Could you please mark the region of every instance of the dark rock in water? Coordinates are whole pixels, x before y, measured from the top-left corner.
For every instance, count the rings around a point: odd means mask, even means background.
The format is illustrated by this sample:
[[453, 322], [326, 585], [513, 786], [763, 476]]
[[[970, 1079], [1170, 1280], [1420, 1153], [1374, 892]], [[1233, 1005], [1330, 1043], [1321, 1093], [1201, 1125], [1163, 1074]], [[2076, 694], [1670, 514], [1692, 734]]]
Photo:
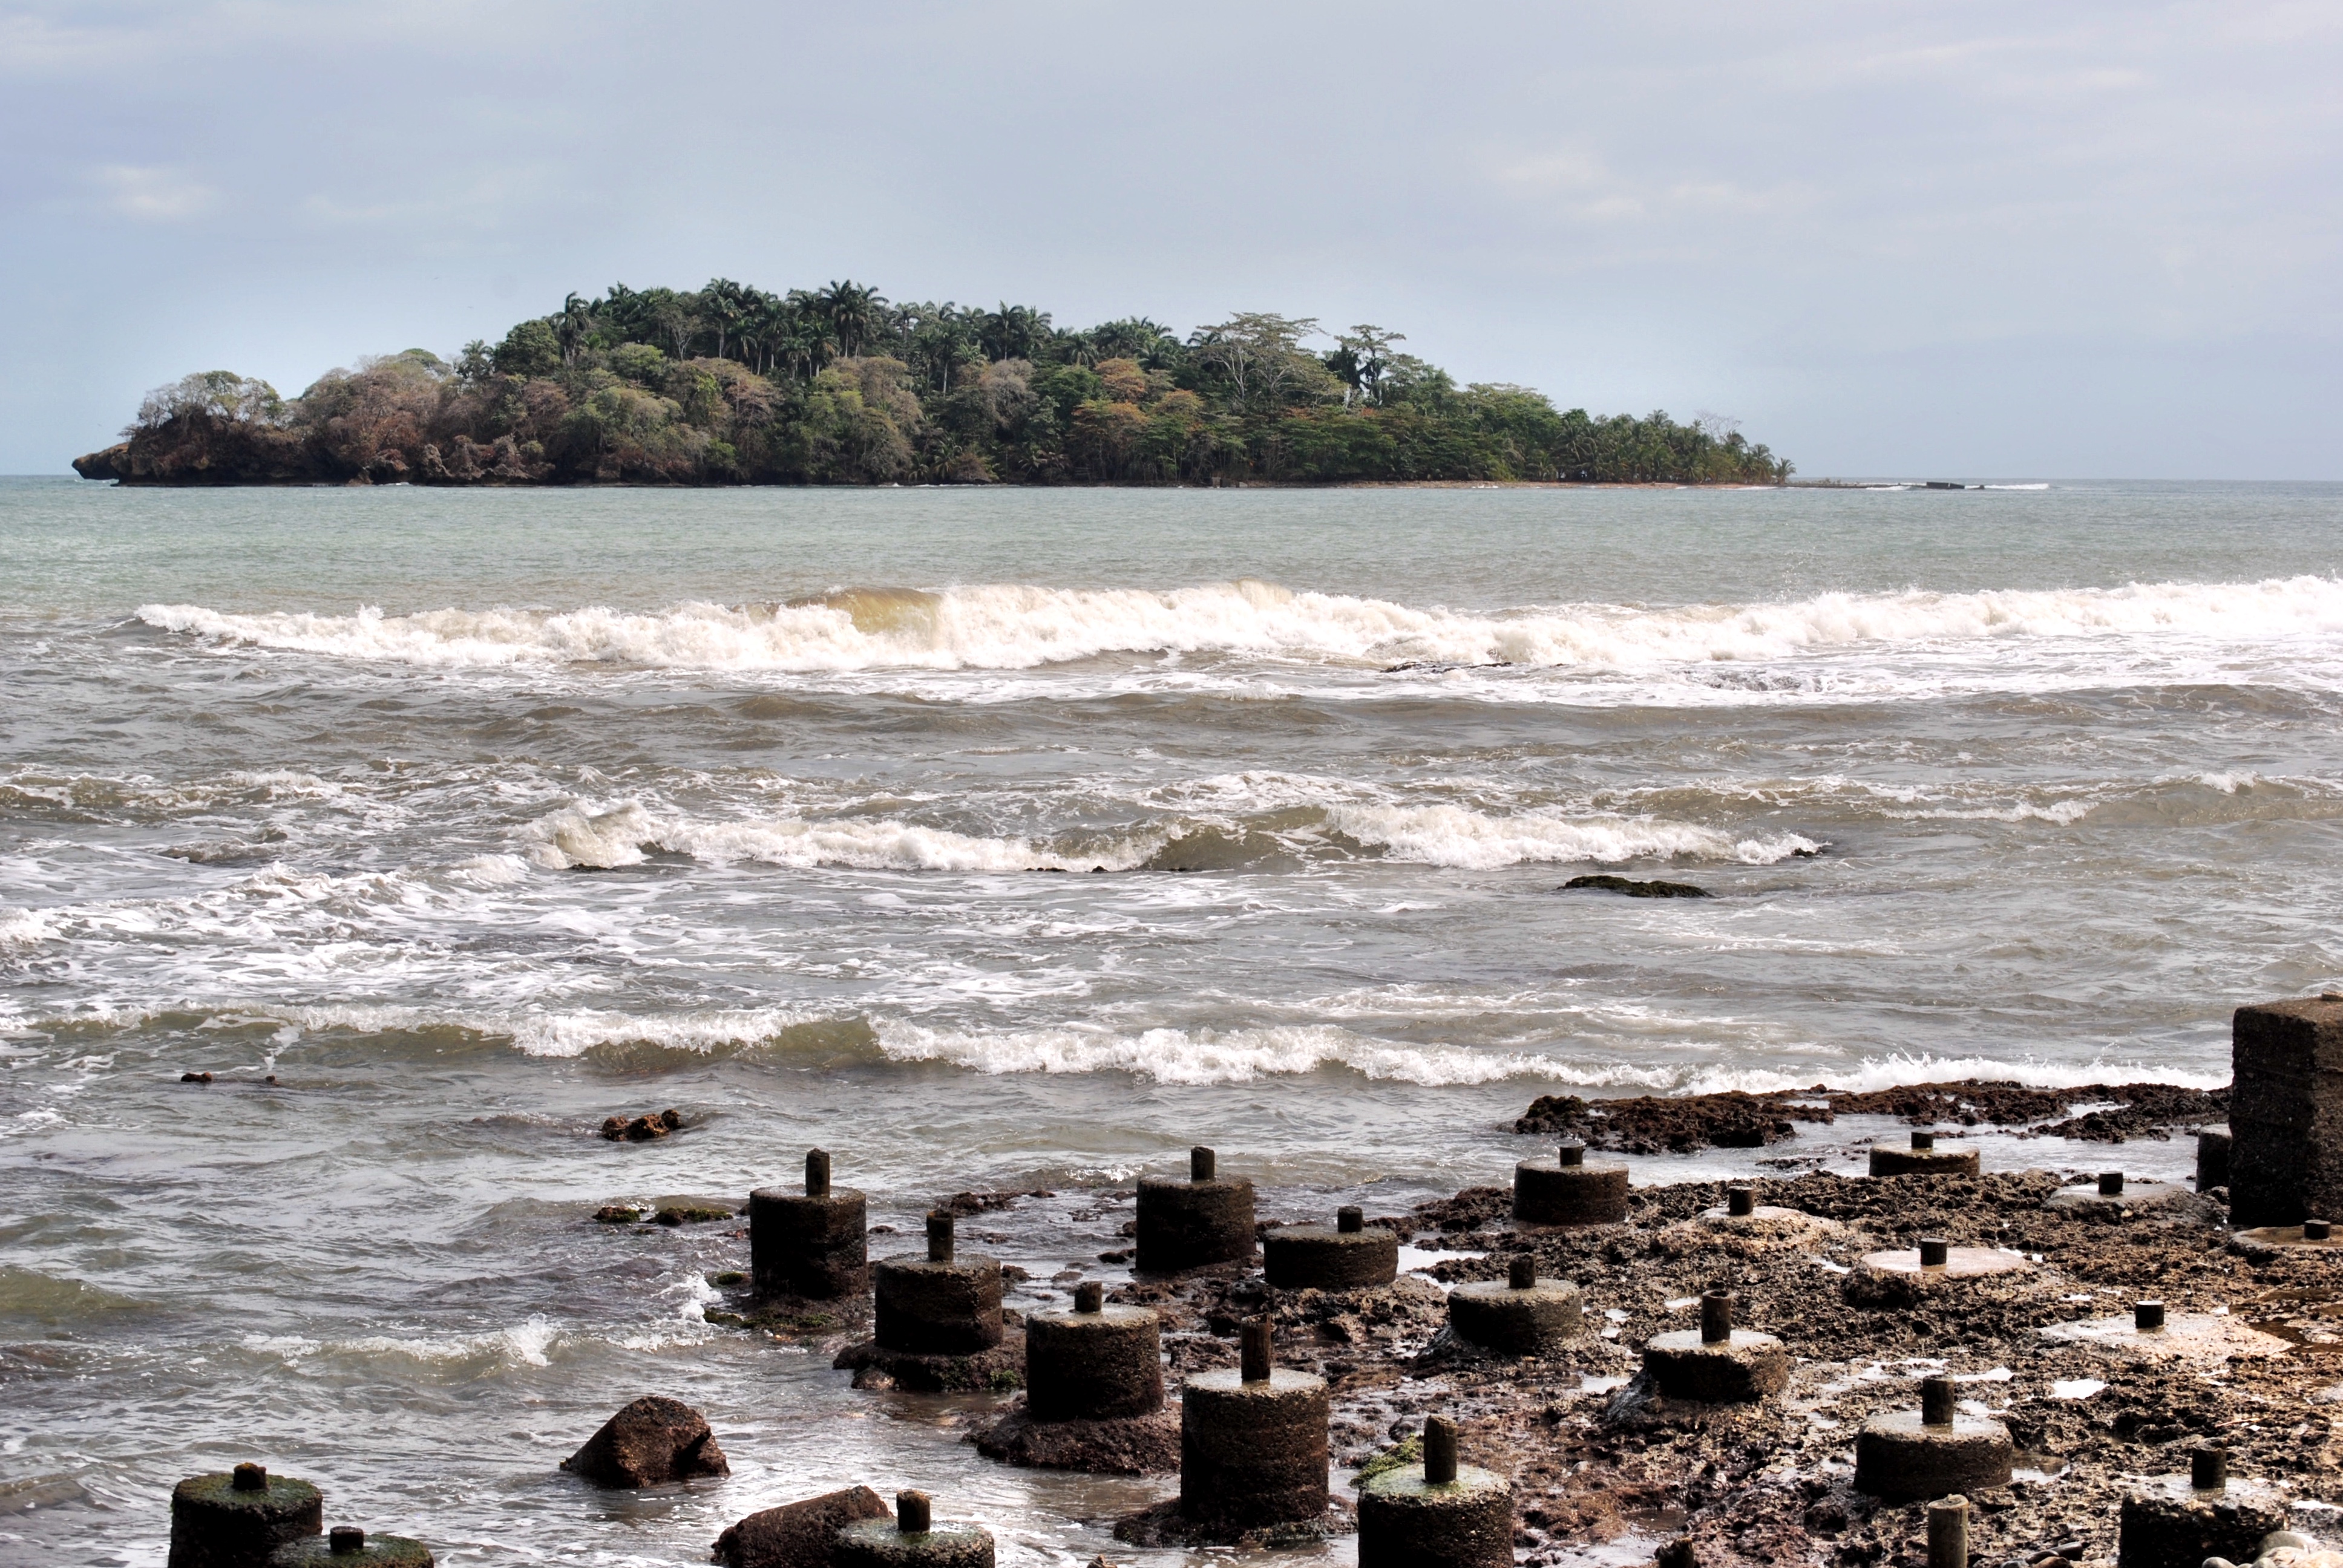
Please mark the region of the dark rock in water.
[[[1515, 1132], [1578, 1138], [1591, 1148], [1637, 1153], [1680, 1152], [1702, 1147], [1755, 1148], [1795, 1135], [1796, 1122], [1833, 1123], [1839, 1115], [1891, 1115], [1919, 1126], [2010, 1126], [2038, 1135], [2119, 1142], [2134, 1137], [2167, 1138], [2169, 1128], [2217, 1122], [2227, 1113], [2229, 1092], [2149, 1083], [2036, 1089], [2009, 1082], [1969, 1082], [1908, 1085], [1874, 1091], [1835, 1091], [1821, 1084], [1806, 1091], [1755, 1095], [1741, 1091], [1677, 1097], [1585, 1098], [1541, 1095], [1514, 1124]], [[2113, 1106], [2068, 1119], [2070, 1106]]]
[[600, 1127], [600, 1135], [607, 1140], [617, 1141], [648, 1141], [664, 1138], [682, 1127], [683, 1120], [679, 1111], [671, 1108], [658, 1113], [639, 1116], [630, 1120], [620, 1116], [607, 1117]]
[[1079, 1471], [1108, 1475], [1176, 1472], [1181, 1460], [1181, 1430], [1179, 1411], [1169, 1406], [1137, 1417], [1036, 1422], [1021, 1404], [1000, 1421], [976, 1432], [970, 1439], [984, 1456], [1020, 1466]]
[[729, 1474], [729, 1464], [702, 1415], [681, 1402], [661, 1396], [644, 1396], [625, 1406], [559, 1467], [595, 1485], [624, 1489], [662, 1484], [699, 1476]]
[[1633, 898], [1683, 898], [1704, 899], [1715, 896], [1695, 885], [1657, 879], [1639, 881], [1614, 875], [1601, 874], [1572, 878], [1559, 890], [1592, 890], [1614, 892]]
[[214, 1075], [207, 1071], [184, 1071], [180, 1080], [181, 1083], [211, 1084], [214, 1081]]
[[828, 1568], [838, 1532], [852, 1523], [891, 1517], [886, 1503], [869, 1487], [860, 1485], [752, 1513], [727, 1528], [714, 1543], [710, 1561], [733, 1568]]
[[606, 1224], [621, 1224], [640, 1221], [645, 1216], [645, 1211], [636, 1206], [625, 1204], [604, 1205], [598, 1210], [593, 1217], [596, 1222]]
[[664, 1201], [652, 1217], [654, 1223], [670, 1227], [727, 1221], [737, 1217], [736, 1210], [711, 1201], [670, 1199]]
[[1731, 1092], [1674, 1098], [1644, 1096], [1589, 1101], [1577, 1096], [1541, 1096], [1514, 1124], [1515, 1132], [1564, 1134], [1583, 1140], [1591, 1148], [1641, 1153], [1686, 1151], [1702, 1147], [1759, 1148], [1795, 1135], [1796, 1120], [1830, 1120], [1827, 1110], [1818, 1116], [1785, 1103], [1785, 1097]]

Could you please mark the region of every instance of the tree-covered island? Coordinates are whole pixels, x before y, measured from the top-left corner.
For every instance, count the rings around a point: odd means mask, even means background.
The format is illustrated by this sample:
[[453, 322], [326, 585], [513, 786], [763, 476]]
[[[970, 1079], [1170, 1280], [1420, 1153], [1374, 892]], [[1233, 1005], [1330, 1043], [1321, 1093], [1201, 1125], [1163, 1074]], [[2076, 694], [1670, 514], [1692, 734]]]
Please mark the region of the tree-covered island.
[[495, 346], [475, 340], [451, 363], [419, 348], [329, 372], [296, 399], [229, 371], [201, 372], [148, 395], [120, 444], [75, 460], [83, 477], [155, 485], [409, 482], [423, 484], [1323, 483], [1428, 480], [1781, 483], [1793, 467], [1719, 420], [1561, 413], [1543, 394], [1513, 385], [1466, 385], [1402, 349], [1403, 336], [1372, 326], [1323, 333], [1313, 319], [1245, 313], [1181, 337], [1141, 317], [1067, 331], [1031, 307], [895, 303], [852, 281], [779, 296], [719, 278], [695, 292], [613, 286], [598, 300], [571, 296], [555, 315], [521, 321]]

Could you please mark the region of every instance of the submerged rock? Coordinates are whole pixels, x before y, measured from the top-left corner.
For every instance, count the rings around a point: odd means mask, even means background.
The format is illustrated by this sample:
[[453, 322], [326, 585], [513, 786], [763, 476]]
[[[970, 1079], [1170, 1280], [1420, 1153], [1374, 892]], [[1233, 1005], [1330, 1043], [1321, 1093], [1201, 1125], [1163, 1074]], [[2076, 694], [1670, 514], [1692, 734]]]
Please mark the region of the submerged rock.
[[729, 1475], [729, 1464], [701, 1414], [678, 1400], [648, 1394], [622, 1408], [560, 1466], [592, 1484], [615, 1489], [629, 1489], [682, 1481], [703, 1475]]
[[1693, 884], [1656, 879], [1638, 881], [1607, 873], [1574, 877], [1557, 890], [1599, 890], [1618, 893], [1627, 897], [1645, 899], [1663, 898], [1708, 899], [1715, 896]]
[[615, 1115], [606, 1118], [600, 1127], [600, 1135], [608, 1141], [641, 1142], [663, 1139], [682, 1127], [684, 1119], [679, 1110], [670, 1108], [659, 1113], [638, 1116], [631, 1119]]

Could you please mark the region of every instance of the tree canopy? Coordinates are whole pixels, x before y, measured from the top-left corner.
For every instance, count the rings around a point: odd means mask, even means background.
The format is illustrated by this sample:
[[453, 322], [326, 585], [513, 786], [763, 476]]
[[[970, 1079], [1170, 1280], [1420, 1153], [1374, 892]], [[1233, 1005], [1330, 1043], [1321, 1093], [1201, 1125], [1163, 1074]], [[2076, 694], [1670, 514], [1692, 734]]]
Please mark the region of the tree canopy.
[[1031, 306], [897, 302], [852, 279], [778, 294], [720, 277], [692, 292], [613, 285], [597, 298], [570, 294], [555, 312], [517, 323], [498, 343], [469, 343], [452, 364], [419, 348], [329, 372], [295, 400], [225, 370], [195, 375], [148, 396], [120, 447], [76, 463], [83, 473], [141, 482], [719, 483], [1325, 483], [1423, 480], [1779, 483], [1793, 468], [1725, 420], [1561, 411], [1541, 392], [1505, 384], [1466, 384], [1402, 349], [1404, 335], [1368, 323], [1328, 332], [1315, 319], [1246, 311], [1182, 336], [1144, 317], [1070, 330]]

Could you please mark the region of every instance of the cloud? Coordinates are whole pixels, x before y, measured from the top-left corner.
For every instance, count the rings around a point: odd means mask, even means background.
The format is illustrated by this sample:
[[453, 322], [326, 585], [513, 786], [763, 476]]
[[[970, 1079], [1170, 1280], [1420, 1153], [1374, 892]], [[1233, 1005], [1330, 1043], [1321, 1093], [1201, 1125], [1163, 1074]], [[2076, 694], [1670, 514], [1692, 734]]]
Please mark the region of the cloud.
[[181, 223], [204, 216], [216, 206], [219, 192], [182, 169], [169, 166], [146, 166], [118, 164], [104, 166], [94, 171], [94, 182], [112, 211], [138, 221], [163, 224]]

